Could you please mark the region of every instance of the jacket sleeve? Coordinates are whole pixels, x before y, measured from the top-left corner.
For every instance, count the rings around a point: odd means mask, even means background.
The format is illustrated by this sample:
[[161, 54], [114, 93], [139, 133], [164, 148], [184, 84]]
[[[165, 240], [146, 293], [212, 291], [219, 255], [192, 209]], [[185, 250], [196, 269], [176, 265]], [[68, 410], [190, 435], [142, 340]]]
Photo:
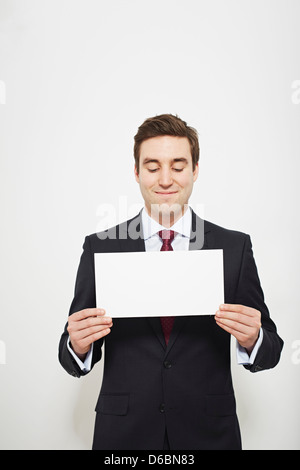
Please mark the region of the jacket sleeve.
[[244, 365], [244, 367], [252, 372], [255, 372], [275, 367], [279, 361], [283, 345], [283, 341], [279, 336], [274, 322], [271, 320], [269, 312], [264, 300], [264, 295], [261, 286], [253, 254], [250, 236], [246, 234], [239, 278], [236, 292], [235, 303], [255, 308], [261, 312], [261, 320], [263, 332], [263, 341], [257, 353], [254, 363], [251, 365]]
[[[76, 279], [74, 297], [69, 311], [69, 315], [81, 310], [88, 308], [92, 308], [96, 307], [95, 281], [94, 266], [94, 257], [91, 249], [89, 237], [86, 237], [85, 240]], [[66, 324], [65, 328], [60, 340], [59, 347], [59, 360], [63, 368], [70, 374], [75, 377], [79, 377], [86, 374], [86, 372], [82, 371], [69, 351], [67, 345], [69, 335], [67, 329], [68, 324]], [[102, 355], [101, 349], [103, 342], [103, 338], [94, 343], [93, 354], [91, 368], [100, 360]]]

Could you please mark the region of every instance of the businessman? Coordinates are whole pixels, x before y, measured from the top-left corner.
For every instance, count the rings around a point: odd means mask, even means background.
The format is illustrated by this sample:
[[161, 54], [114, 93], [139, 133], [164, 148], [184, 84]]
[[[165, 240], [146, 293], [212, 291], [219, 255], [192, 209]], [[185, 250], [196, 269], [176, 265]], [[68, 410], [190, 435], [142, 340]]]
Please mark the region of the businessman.
[[[93, 449], [117, 450], [160, 449], [180, 450], [215, 449], [242, 449], [230, 368], [230, 338], [235, 337], [238, 362], [252, 372], [272, 368], [278, 363], [283, 345], [265, 303], [254, 259], [249, 235], [223, 228], [199, 218], [189, 206], [188, 202], [198, 175], [199, 147], [197, 132], [177, 116], [167, 114], [149, 118], [139, 128], [134, 142], [135, 176], [145, 203], [144, 207], [136, 217], [106, 231], [86, 237], [77, 275], [74, 298], [70, 308], [69, 317], [59, 344], [59, 359], [66, 371], [76, 377], [86, 375], [101, 358], [105, 345], [105, 359], [103, 380], [97, 404]], [[216, 307], [215, 316], [186, 316], [162, 318], [117, 318], [113, 320], [103, 308], [96, 308], [94, 270], [94, 253], [182, 250], [198, 250], [223, 249], [225, 304]], [[180, 274], [174, 292], [180, 296]], [[132, 288], [134, 293], [134, 275], [128, 266], [128, 275], [133, 277]]]

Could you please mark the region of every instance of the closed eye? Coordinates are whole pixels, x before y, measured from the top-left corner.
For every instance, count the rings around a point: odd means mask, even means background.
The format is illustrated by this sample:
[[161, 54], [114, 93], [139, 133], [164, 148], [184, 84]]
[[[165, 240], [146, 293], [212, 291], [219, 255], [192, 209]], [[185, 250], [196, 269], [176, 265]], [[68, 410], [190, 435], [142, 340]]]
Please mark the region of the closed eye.
[[[160, 169], [158, 168], [152, 169], [148, 168], [148, 171], [152, 173], [156, 172]], [[172, 167], [173, 171], [178, 172], [182, 172], [183, 170], [183, 168], [179, 169], [180, 168], [173, 168]]]

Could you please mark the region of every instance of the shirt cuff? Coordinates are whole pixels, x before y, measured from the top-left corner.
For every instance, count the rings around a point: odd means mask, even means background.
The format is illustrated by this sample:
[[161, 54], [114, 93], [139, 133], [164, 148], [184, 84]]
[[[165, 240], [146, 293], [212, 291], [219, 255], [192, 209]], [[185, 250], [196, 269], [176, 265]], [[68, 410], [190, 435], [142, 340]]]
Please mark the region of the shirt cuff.
[[250, 357], [249, 355], [244, 347], [242, 347], [236, 340], [236, 348], [237, 360], [238, 364], [245, 365], [252, 365], [254, 362], [258, 351], [261, 344], [262, 344], [263, 338], [263, 331], [261, 327], [258, 339], [252, 351]]
[[67, 347], [69, 351], [82, 371], [86, 373], [90, 372], [91, 368], [92, 357], [93, 349], [93, 342], [90, 349], [86, 356], [85, 360], [83, 361], [80, 360], [77, 356], [72, 348], [71, 349], [70, 342], [70, 338], [69, 336], [67, 343]]

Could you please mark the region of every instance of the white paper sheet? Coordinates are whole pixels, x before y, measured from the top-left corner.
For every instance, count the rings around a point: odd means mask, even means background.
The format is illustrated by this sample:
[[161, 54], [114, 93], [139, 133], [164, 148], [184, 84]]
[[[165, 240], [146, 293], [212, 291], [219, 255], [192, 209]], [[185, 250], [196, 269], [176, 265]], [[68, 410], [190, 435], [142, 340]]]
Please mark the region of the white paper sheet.
[[192, 251], [146, 252], [122, 253], [95, 253], [95, 273], [97, 306], [105, 309], [107, 315], [113, 318], [120, 317], [145, 317], [168, 316], [201, 315], [214, 315], [220, 304], [224, 302], [223, 257], [223, 250], [196, 250]]

